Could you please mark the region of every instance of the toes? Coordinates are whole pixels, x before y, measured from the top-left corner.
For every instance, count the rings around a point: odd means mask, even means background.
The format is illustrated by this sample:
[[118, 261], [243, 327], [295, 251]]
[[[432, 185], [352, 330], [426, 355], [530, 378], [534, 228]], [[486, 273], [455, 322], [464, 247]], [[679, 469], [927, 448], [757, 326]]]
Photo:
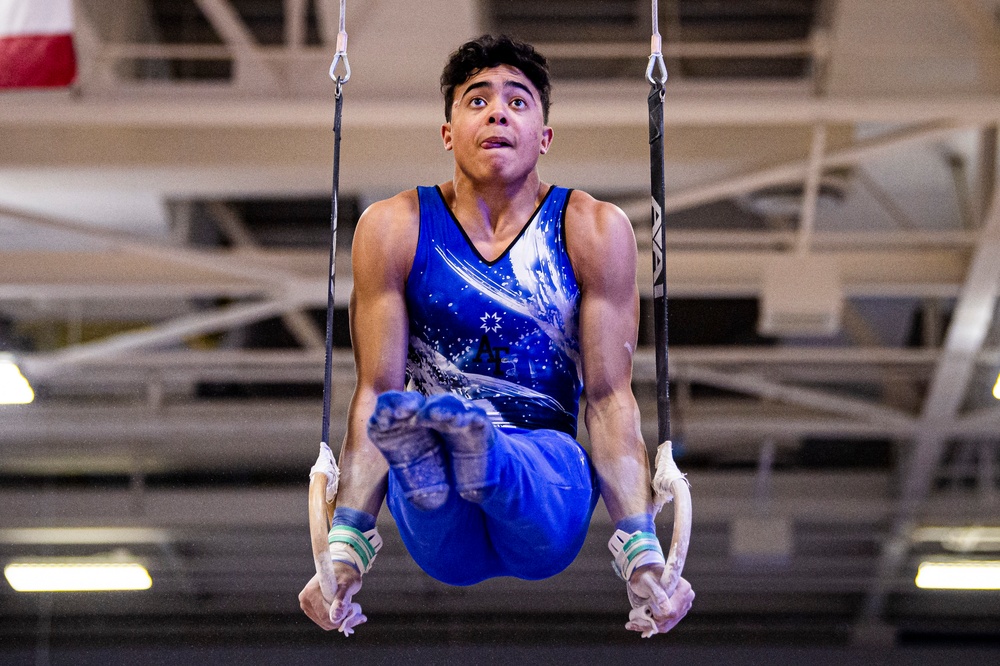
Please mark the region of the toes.
[[464, 431], [482, 430], [489, 422], [487, 415], [481, 408], [470, 404], [456, 396], [448, 394], [431, 397], [426, 402], [418, 418], [428, 426], [445, 433], [454, 433]]
[[446, 394], [433, 397], [426, 402], [421, 414], [423, 420], [439, 425], [463, 425], [468, 415], [468, 408], [464, 401], [453, 395]]
[[403, 423], [408, 423], [422, 408], [425, 400], [421, 394], [413, 392], [403, 392], [391, 391], [379, 395], [376, 405], [369, 423], [369, 428], [378, 431], [384, 431], [389, 430]]
[[399, 483], [403, 496], [418, 509], [432, 510], [442, 507], [447, 500], [449, 491], [440, 440], [435, 432], [420, 422], [417, 416], [425, 406], [424, 396], [414, 392], [387, 392], [380, 395], [368, 425], [368, 435], [373, 445], [382, 453]]

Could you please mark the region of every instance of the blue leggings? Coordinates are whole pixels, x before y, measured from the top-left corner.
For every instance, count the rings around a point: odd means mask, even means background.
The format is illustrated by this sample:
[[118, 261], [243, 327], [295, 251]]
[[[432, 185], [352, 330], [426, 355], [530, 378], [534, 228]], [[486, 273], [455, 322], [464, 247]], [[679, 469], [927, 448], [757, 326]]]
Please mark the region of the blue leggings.
[[583, 544], [598, 496], [595, 473], [586, 453], [567, 433], [551, 430], [508, 430], [497, 430], [494, 444], [490, 450], [488, 478], [497, 479], [497, 484], [487, 487], [482, 503], [467, 502], [457, 493], [449, 464], [448, 477], [451, 488], [447, 501], [440, 508], [428, 511], [417, 509], [405, 499], [394, 471], [389, 473], [387, 505], [396, 522], [405, 545], [417, 564], [433, 578], [450, 585], [471, 585], [492, 577], [505, 576], [534, 580], [550, 577], [565, 569], [575, 558]]

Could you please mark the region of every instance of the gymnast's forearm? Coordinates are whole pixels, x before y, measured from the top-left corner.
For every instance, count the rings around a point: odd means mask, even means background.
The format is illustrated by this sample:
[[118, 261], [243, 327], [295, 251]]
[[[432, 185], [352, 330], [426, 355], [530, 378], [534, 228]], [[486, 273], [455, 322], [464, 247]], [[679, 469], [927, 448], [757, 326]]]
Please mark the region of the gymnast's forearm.
[[374, 391], [367, 391], [359, 387], [352, 401], [348, 418], [348, 428], [340, 458], [341, 473], [340, 488], [337, 500], [337, 506], [355, 509], [377, 516], [387, 491], [388, 466], [385, 459], [369, 440], [367, 434], [367, 421], [372, 411], [376, 396]]
[[588, 402], [585, 417], [591, 444], [591, 458], [597, 472], [601, 495], [613, 522], [641, 514], [652, 514], [649, 463], [639, 427], [638, 409], [632, 396], [612, 395]]

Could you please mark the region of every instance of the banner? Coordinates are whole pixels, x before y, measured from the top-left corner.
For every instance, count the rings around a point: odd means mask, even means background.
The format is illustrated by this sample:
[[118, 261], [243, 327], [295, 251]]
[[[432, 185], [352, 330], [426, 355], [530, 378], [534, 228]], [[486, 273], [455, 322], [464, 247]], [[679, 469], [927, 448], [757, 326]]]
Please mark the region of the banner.
[[35, 87], [51, 87], [66, 86], [72, 83], [76, 75], [76, 62], [72, 39], [73, 16], [72, 0], [0, 0], [0, 89]]

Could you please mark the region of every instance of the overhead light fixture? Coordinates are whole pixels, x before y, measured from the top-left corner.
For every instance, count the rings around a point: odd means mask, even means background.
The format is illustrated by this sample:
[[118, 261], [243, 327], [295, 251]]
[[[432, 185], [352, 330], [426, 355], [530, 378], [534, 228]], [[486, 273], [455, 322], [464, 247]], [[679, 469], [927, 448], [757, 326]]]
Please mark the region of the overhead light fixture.
[[995, 399], [1000, 400], [1000, 374], [998, 374], [997, 380], [993, 388], [992, 394]]
[[80, 545], [89, 544], [100, 545], [151, 544], [164, 544], [169, 542], [170, 536], [168, 530], [142, 527], [41, 527], [37, 528], [18, 528], [0, 529], [0, 544], [39, 545]]
[[932, 526], [915, 528], [911, 536], [913, 543], [928, 542], [938, 542], [946, 550], [957, 553], [977, 553], [1000, 552], [1000, 527], [994, 526], [975, 525], [971, 526]]
[[34, 400], [34, 393], [28, 381], [24, 376], [14, 361], [13, 357], [8, 354], [0, 354], [0, 405], [7, 404], [28, 404]]
[[13, 589], [19, 592], [72, 592], [145, 590], [151, 588], [152, 580], [146, 568], [137, 562], [79, 559], [53, 559], [9, 563], [4, 569], [5, 577]]
[[1000, 561], [925, 561], [919, 565], [915, 582], [917, 587], [924, 589], [977, 590], [1000, 590]]

